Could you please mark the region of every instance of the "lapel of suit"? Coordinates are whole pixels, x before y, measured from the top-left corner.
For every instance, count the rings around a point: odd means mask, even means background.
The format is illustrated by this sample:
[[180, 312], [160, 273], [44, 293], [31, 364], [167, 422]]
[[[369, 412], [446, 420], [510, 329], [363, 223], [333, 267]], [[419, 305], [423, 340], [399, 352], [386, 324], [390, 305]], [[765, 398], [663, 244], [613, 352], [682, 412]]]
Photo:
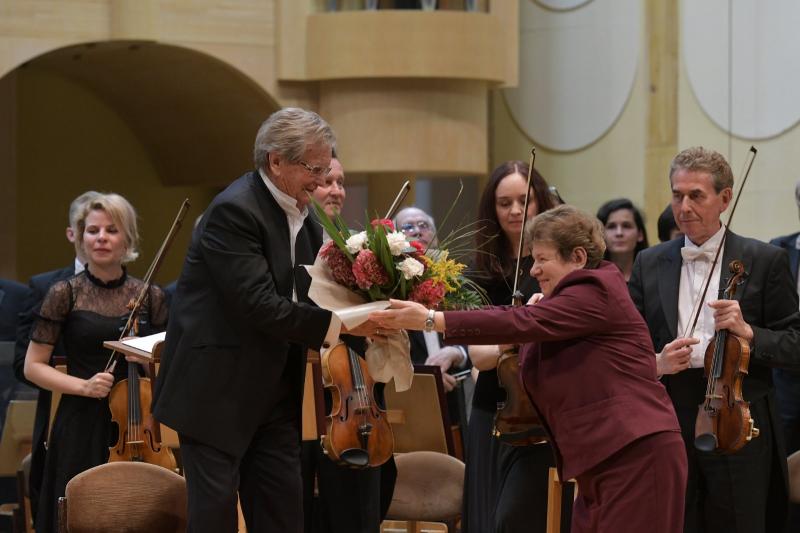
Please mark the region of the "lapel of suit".
[[297, 292], [298, 300], [311, 303], [307, 296], [311, 281], [311, 278], [306, 269], [303, 265], [312, 265], [315, 260], [322, 243], [322, 236], [321, 227], [312, 213], [309, 213], [304, 222], [298, 234], [295, 246], [295, 260], [294, 273], [295, 285]]
[[[738, 259], [744, 264], [745, 270], [748, 274], [752, 273], [754, 258], [745, 250], [744, 239], [733, 232], [729, 232], [725, 242], [723, 253], [723, 258], [721, 266], [720, 275], [719, 293], [720, 297], [732, 275], [729, 266], [732, 261]], [[741, 295], [745, 293], [749, 279], [749, 275], [743, 281], [742, 285], [738, 286], [736, 290], [737, 300], [741, 300]]]
[[284, 297], [291, 298], [293, 281], [292, 268], [290, 253], [289, 232], [289, 226], [285, 213], [267, 188], [258, 172], [253, 172], [248, 176], [263, 214], [267, 230], [268, 240], [262, 243], [276, 286], [277, 292]]
[[799, 251], [796, 244], [797, 240], [797, 235], [793, 235], [789, 240], [785, 248], [788, 254], [790, 262], [790, 267], [792, 272], [793, 278], [796, 282], [798, 279], [798, 267], [800, 264], [800, 249]]
[[5, 296], [5, 291], [2, 289], [0, 289], [0, 303], [1, 305], [3, 301]]
[[683, 239], [676, 239], [667, 243], [665, 251], [659, 256], [658, 267], [658, 290], [662, 307], [669, 331], [673, 336], [677, 336], [678, 306], [678, 301], [680, 278], [682, 262], [680, 251], [683, 245]]

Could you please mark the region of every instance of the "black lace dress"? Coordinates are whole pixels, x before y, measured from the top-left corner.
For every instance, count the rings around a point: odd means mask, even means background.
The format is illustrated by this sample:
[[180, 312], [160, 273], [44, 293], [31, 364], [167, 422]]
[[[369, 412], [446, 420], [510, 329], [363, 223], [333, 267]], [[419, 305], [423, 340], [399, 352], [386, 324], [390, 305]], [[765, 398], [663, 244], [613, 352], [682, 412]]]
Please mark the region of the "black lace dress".
[[[72, 278], [54, 284], [47, 293], [31, 333], [31, 340], [46, 344], [54, 344], [61, 334], [64, 341], [69, 375], [87, 379], [104, 369], [111, 352], [101, 346], [103, 341], [119, 339], [128, 315], [128, 303], [137, 297], [143, 285], [143, 281], [124, 275], [119, 279], [106, 284], [86, 271]], [[47, 533], [57, 530], [57, 499], [64, 495], [67, 482], [78, 473], [108, 461], [109, 447], [116, 440], [117, 430], [111, 419], [107, 398], [99, 399], [64, 394], [61, 398], [47, 444], [43, 483], [35, 526], [38, 533]], [[139, 320], [139, 334], [143, 336], [162, 331], [166, 325], [167, 309], [163, 292], [157, 287], [151, 287], [145, 300]], [[127, 361], [119, 356], [114, 372], [116, 382], [127, 377]]]

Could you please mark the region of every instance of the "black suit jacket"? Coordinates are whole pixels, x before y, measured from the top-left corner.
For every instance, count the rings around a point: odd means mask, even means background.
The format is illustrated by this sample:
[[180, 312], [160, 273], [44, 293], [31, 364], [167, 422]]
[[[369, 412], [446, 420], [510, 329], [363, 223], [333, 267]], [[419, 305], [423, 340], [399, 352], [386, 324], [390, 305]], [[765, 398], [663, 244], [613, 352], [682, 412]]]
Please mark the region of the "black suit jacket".
[[29, 289], [24, 285], [15, 281], [0, 279], [0, 341], [14, 341], [16, 337], [16, 331], [20, 313], [24, 311], [24, 306], [28, 297]]
[[[311, 305], [307, 298], [310, 279], [303, 267], [291, 265], [288, 219], [257, 172], [251, 172], [238, 179], [212, 201], [195, 232], [184, 263], [170, 315], [160, 371], [154, 392], [153, 408], [156, 418], [183, 434], [238, 457], [246, 450], [254, 433], [272, 406], [279, 391], [290, 386], [300, 406], [306, 347], [320, 348], [330, 323], [331, 313]], [[297, 236], [295, 248], [296, 265], [312, 264], [321, 243], [321, 227], [309, 216]], [[299, 304], [292, 301], [293, 283], [296, 287]]]
[[[770, 414], [768, 422], [780, 434], [777, 412], [770, 391], [772, 387], [772, 366], [793, 368], [800, 365], [800, 315], [795, 281], [790, 272], [788, 256], [783, 250], [759, 241], [730, 233], [726, 241], [722, 261], [723, 269], [720, 279], [720, 289], [729, 277], [727, 266], [734, 258], [742, 261], [749, 276], [737, 292], [744, 320], [752, 327], [754, 334], [750, 359], [749, 374], [743, 381], [743, 398], [749, 402], [766, 401]], [[642, 251], [637, 255], [629, 285], [631, 297], [647, 323], [656, 352], [660, 352], [666, 344], [677, 337], [678, 295], [682, 261], [680, 250], [684, 244], [684, 239], [676, 239]], [[704, 397], [706, 382], [701, 372], [684, 371], [677, 374], [663, 376], [662, 380], [674, 403], [685, 434], [693, 434], [694, 413]], [[788, 492], [788, 476], [782, 437], [773, 438], [772, 471], [774, 475], [770, 492], [768, 515], [779, 521], [784, 516]]]
[[779, 237], [772, 240], [769, 244], [785, 249], [788, 254], [791, 272], [795, 281], [798, 279], [798, 268], [800, 265], [800, 249], [797, 248], [796, 243], [800, 233], [795, 233], [790, 235]]
[[[792, 278], [786, 253], [776, 247], [731, 233], [726, 240], [722, 262], [723, 269], [719, 288], [723, 289], [729, 276], [727, 265], [734, 259], [741, 259], [749, 276], [736, 291], [744, 319], [753, 329], [754, 336], [748, 377], [744, 381], [743, 393], [746, 399], [752, 401], [767, 394], [772, 385], [770, 367], [800, 368], [800, 316], [796, 283]], [[637, 255], [629, 285], [631, 297], [648, 324], [656, 352], [660, 352], [666, 344], [677, 337], [678, 305], [678, 292], [682, 261], [680, 250], [683, 246], [683, 240], [677, 239], [643, 251]], [[695, 406], [702, 401], [705, 388], [694, 390], [694, 384], [683, 383], [680, 374], [662, 377], [676, 405]], [[691, 386], [691, 390], [683, 390], [686, 385]]]

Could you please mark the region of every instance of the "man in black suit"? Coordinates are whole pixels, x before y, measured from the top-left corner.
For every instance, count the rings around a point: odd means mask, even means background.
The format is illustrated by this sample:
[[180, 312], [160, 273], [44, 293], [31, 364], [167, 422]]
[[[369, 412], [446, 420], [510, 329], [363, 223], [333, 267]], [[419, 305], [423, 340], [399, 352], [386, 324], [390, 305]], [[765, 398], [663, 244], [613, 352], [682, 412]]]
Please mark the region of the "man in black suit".
[[[787, 501], [787, 474], [783, 435], [773, 398], [771, 366], [797, 366], [800, 361], [800, 317], [795, 280], [791, 276], [787, 254], [778, 248], [728, 232], [719, 261], [712, 274], [711, 287], [702, 303], [697, 328], [691, 331], [692, 309], [701, 295], [703, 284], [725, 231], [720, 219], [732, 199], [733, 177], [728, 163], [716, 152], [698, 147], [685, 150], [676, 156], [670, 168], [673, 213], [685, 239], [675, 239], [644, 251], [637, 256], [629, 286], [632, 298], [648, 324], [655, 348], [658, 372], [672, 399], [680, 422], [689, 462], [685, 526], [687, 532], [731, 532], [763, 533], [781, 531], [785, 520]], [[749, 342], [751, 349], [749, 375], [744, 378], [743, 396], [750, 404], [751, 415], [761, 433], [737, 452], [729, 455], [699, 451], [694, 447], [695, 422], [698, 406], [704, 399], [706, 380], [703, 376], [704, 352], [716, 330], [725, 329]], [[734, 300], [718, 300], [717, 288], [724, 288], [730, 262], [735, 259], [742, 260], [748, 275]]]
[[[238, 491], [248, 531], [301, 533], [303, 526], [300, 459], [300, 415], [306, 352], [308, 347], [318, 349], [337, 338], [340, 323], [332, 313], [314, 306], [306, 296], [311, 281], [302, 265], [312, 263], [321, 244], [321, 228], [308, 215], [309, 195], [328, 175], [335, 138], [331, 129], [316, 113], [290, 107], [272, 114], [262, 125], [256, 137], [254, 155], [256, 170], [239, 178], [212, 201], [194, 233], [177, 287], [153, 401], [155, 417], [178, 431], [188, 491], [189, 532], [234, 532], [237, 526], [236, 501]], [[367, 323], [349, 334], [374, 333], [375, 325]]]
[[[377, 533], [390, 503], [396, 477], [396, 466], [393, 458], [379, 467], [356, 469], [336, 464], [324, 454], [319, 439], [303, 441], [302, 456], [304, 527], [306, 533]], [[331, 169], [322, 184], [314, 190], [312, 197], [330, 218], [341, 214], [346, 197], [344, 169], [334, 149], [330, 165]], [[366, 347], [361, 339], [344, 338], [348, 345], [363, 356]], [[325, 411], [330, 412], [333, 398], [327, 388], [324, 392]], [[383, 383], [376, 383], [375, 394], [377, 401], [383, 405]], [[313, 384], [322, 388], [322, 382]], [[330, 238], [323, 233], [324, 240]]]
[[[9, 342], [9, 348], [15, 339], [19, 315], [23, 310], [30, 291], [26, 286], [15, 281], [0, 279], [0, 341]], [[3, 359], [0, 363], [0, 431], [3, 428], [6, 416], [6, 411], [10, 400], [14, 398], [17, 384], [13, 374], [13, 357], [10, 352], [3, 353]]]
[[[793, 370], [776, 367], [773, 371], [773, 378], [778, 409], [783, 425], [788, 456], [800, 449], [800, 370]], [[798, 274], [800, 262], [800, 232], [773, 239], [770, 243], [786, 250], [788, 256], [793, 279], [800, 293], [800, 278]], [[792, 504], [790, 508], [790, 518], [788, 527], [786, 531], [800, 531], [800, 504]], [[800, 208], [800, 181], [798, 181], [795, 188], [795, 199], [799, 210]]]
[[[28, 282], [30, 292], [17, 328], [14, 362], [14, 374], [19, 381], [32, 387], [36, 386], [25, 379], [24, 372], [25, 357], [30, 339], [30, 331], [40, 306], [51, 285], [59, 281], [70, 278], [83, 270], [86, 260], [77, 240], [77, 235], [80, 220], [86, 204], [99, 194], [95, 191], [87, 191], [77, 197], [71, 202], [68, 213], [68, 225], [65, 231], [66, 238], [74, 246], [75, 256], [73, 264], [60, 269], [34, 275]], [[49, 430], [51, 391], [39, 388], [33, 429], [30, 472], [29, 477], [29, 493], [34, 521], [38, 506], [38, 500], [45, 462], [46, 442]], [[60, 338], [54, 347], [52, 358], [67, 356]]]
[[23, 311], [25, 302], [28, 297], [29, 289], [24, 285], [13, 280], [0, 279], [0, 341], [14, 341], [16, 337], [16, 331], [19, 318], [19, 314]]

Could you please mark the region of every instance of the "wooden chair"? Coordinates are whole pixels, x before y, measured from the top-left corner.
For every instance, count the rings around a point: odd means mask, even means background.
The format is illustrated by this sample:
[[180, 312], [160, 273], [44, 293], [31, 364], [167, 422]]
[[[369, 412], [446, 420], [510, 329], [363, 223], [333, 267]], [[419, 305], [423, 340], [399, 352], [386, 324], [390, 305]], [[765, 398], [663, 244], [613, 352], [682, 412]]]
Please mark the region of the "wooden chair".
[[[393, 496], [382, 531], [403, 531], [395, 521], [406, 521], [405, 531], [417, 533], [424, 531], [455, 531], [455, 522], [461, 516], [464, 475], [464, 463], [457, 459], [446, 454], [428, 451], [419, 451], [399, 454], [395, 457], [397, 468], [397, 478]], [[447, 524], [444, 529], [431, 523]], [[423, 528], [423, 522], [429, 523]]]
[[437, 366], [414, 365], [415, 372], [411, 388], [403, 392], [397, 392], [392, 381], [384, 389], [387, 417], [391, 425], [395, 441], [395, 453], [403, 453], [417, 451], [432, 451], [450, 455], [455, 457], [457, 453], [450, 423], [446, 399], [441, 377], [441, 369]]
[[79, 474], [69, 481], [66, 488], [66, 496], [59, 499], [59, 533], [95, 533], [119, 530], [123, 524], [127, 532], [183, 532], [186, 528], [186, 517], [187, 499], [185, 480], [180, 476], [162, 467], [138, 462], [114, 462], [97, 466]]
[[562, 521], [563, 495], [565, 491], [569, 494], [571, 492], [573, 496], [573, 502], [577, 494], [577, 484], [574, 479], [563, 481], [560, 480], [557, 470], [552, 467], [549, 470], [548, 487], [547, 516], [546, 533], [560, 533], [562, 530]]
[[800, 503], [800, 451], [796, 451], [788, 457], [789, 487], [789, 493], [790, 501], [796, 504]]

